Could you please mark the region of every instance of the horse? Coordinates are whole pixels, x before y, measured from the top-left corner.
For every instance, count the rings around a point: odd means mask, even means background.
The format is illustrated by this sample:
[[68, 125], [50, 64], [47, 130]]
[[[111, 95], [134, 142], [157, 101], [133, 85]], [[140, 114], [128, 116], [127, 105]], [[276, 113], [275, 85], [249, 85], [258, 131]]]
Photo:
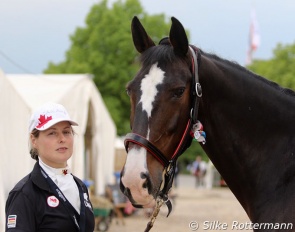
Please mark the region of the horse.
[[[263, 225], [267, 225], [267, 231], [294, 231], [295, 212], [295, 93], [290, 89], [284, 88], [276, 83], [254, 73], [236, 63], [206, 52], [195, 46], [189, 44], [183, 25], [174, 17], [170, 18], [172, 22], [168, 38], [162, 39], [157, 46], [146, 31], [137, 17], [132, 18], [131, 29], [134, 46], [139, 53], [140, 69], [133, 79], [127, 84], [126, 91], [130, 98], [131, 111], [130, 116], [131, 133], [126, 134], [125, 142], [127, 157], [120, 178], [120, 186], [122, 191], [135, 207], [155, 207], [159, 198], [169, 203], [167, 193], [171, 187], [176, 160], [191, 144], [193, 137], [200, 138], [200, 132], [206, 131], [206, 137], [201, 146], [225, 181], [247, 214], [252, 223], [254, 231], [264, 230]], [[286, 222], [289, 228], [281, 228]]]

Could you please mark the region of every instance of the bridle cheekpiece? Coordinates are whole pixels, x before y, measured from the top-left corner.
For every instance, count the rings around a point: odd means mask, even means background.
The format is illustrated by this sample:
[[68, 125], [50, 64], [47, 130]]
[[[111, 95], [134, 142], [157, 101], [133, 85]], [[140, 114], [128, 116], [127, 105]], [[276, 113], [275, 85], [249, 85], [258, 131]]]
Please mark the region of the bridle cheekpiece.
[[128, 152], [129, 143], [133, 143], [145, 148], [155, 158], [161, 163], [164, 168], [162, 176], [163, 178], [156, 200], [156, 207], [151, 219], [147, 226], [145, 231], [149, 231], [152, 227], [161, 206], [165, 203], [168, 208], [168, 217], [172, 209], [172, 204], [168, 197], [168, 193], [172, 186], [175, 173], [177, 159], [191, 144], [192, 139], [197, 132], [193, 130], [199, 122], [197, 121], [199, 100], [202, 96], [202, 90], [201, 86], [199, 82], [198, 67], [200, 62], [200, 55], [197, 48], [195, 49], [189, 45], [189, 50], [191, 54], [192, 58], [192, 86], [191, 90], [192, 100], [190, 115], [186, 128], [180, 141], [175, 151], [170, 160], [168, 160], [162, 152], [148, 140], [142, 136], [138, 134], [134, 133], [129, 133], [126, 135], [124, 143], [126, 151]]

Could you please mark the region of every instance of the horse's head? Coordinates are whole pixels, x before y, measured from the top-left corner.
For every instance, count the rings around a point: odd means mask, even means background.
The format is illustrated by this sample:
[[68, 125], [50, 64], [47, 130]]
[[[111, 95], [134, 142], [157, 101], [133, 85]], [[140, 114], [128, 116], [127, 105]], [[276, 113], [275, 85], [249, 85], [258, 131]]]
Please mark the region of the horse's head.
[[125, 145], [128, 153], [125, 165], [121, 174], [121, 189], [130, 200], [135, 207], [154, 207], [156, 198], [166, 186], [169, 178], [165, 180], [165, 174], [170, 163], [169, 161], [174, 160], [188, 145], [192, 140], [187, 137], [190, 120], [190, 113], [193, 99], [191, 95], [193, 70], [192, 59], [187, 37], [184, 29], [180, 22], [176, 19], [172, 17], [172, 25], [170, 31], [169, 38], [164, 39], [156, 46], [148, 35], [138, 19], [135, 16], [132, 22], [132, 34], [135, 47], [141, 55], [140, 59], [141, 63], [141, 68], [133, 80], [127, 86], [127, 92], [130, 97], [131, 107], [130, 123], [132, 132], [126, 136]]

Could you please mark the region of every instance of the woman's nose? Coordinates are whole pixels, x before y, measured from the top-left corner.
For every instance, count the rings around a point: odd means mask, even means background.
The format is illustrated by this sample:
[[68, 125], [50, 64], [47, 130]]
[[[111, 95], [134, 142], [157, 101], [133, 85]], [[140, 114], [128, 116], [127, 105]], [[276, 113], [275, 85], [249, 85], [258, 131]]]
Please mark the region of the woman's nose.
[[59, 142], [61, 143], [65, 141], [65, 135], [63, 135], [62, 132], [59, 136]]

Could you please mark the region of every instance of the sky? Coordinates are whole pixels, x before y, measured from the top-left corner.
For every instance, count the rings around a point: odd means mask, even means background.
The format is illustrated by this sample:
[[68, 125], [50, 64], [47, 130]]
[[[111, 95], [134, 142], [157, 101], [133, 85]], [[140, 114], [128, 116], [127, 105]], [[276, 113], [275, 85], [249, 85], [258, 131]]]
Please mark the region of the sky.
[[[251, 9], [255, 8], [261, 39], [261, 44], [253, 55], [253, 59], [270, 59], [273, 55], [273, 50], [279, 42], [284, 45], [295, 43], [295, 32], [294, 28], [295, 18], [295, 0], [290, 0], [206, 0], [139, 0], [145, 10], [149, 15], [163, 13], [169, 18], [174, 15], [190, 33], [190, 43], [195, 45], [205, 51], [214, 53], [223, 58], [245, 65], [249, 41], [250, 15]], [[85, 19], [91, 8], [99, 0], [0, 0], [0, 69], [7, 74], [27, 73], [40, 74], [45, 70], [49, 62], [59, 63], [65, 59], [65, 54], [70, 46], [70, 35], [73, 35], [77, 27], [85, 27]], [[116, 0], [109, 0], [110, 3]]]

